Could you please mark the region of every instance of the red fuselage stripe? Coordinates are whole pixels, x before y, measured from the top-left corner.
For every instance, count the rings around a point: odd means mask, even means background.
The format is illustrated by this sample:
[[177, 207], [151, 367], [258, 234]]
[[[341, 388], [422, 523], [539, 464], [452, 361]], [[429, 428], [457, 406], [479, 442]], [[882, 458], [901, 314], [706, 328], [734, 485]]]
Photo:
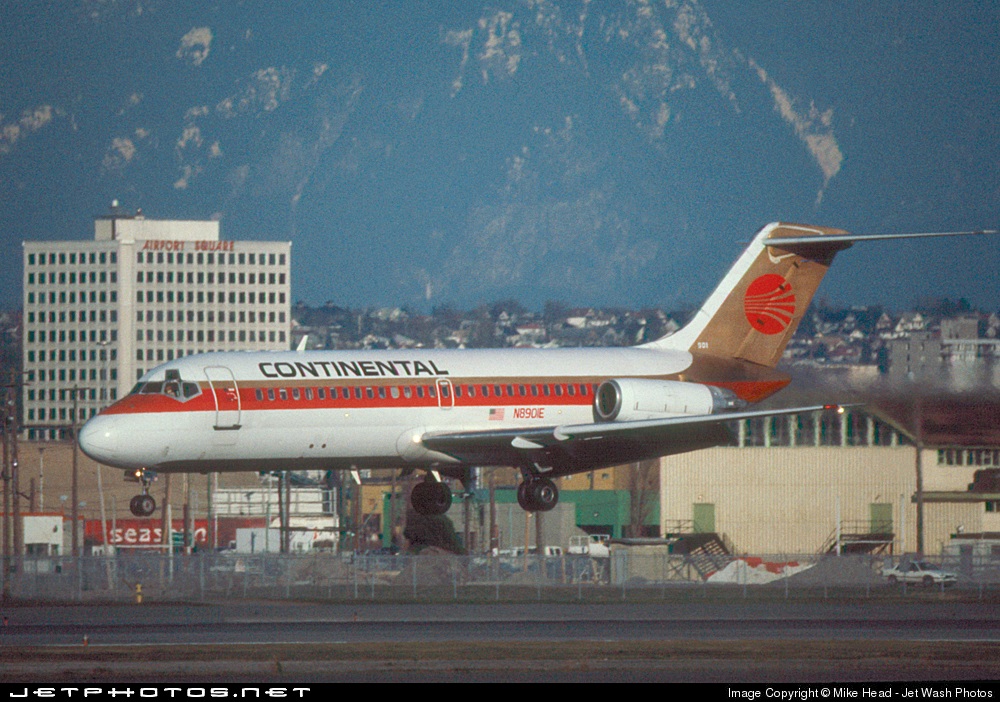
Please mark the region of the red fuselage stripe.
[[[489, 395], [483, 395], [483, 384], [448, 384], [447, 389], [448, 397], [441, 396], [441, 385], [303, 386], [288, 384], [252, 388], [240, 387], [238, 403], [232, 389], [215, 388], [219, 410], [253, 411], [324, 409], [365, 409], [463, 407], [484, 408], [519, 406], [589, 406], [593, 400], [593, 384], [572, 383], [572, 395], [567, 384], [516, 384], [487, 384]], [[104, 410], [102, 414], [116, 414], [215, 411], [217, 407], [207, 384], [201, 384], [202, 393], [184, 402], [161, 393], [145, 394], [131, 394]], [[475, 395], [469, 396], [469, 387], [475, 387]], [[343, 390], [349, 390], [349, 397], [343, 397]], [[331, 391], [336, 391], [337, 397], [331, 398]]]
[[[595, 383], [458, 383], [450, 382], [445, 384], [390, 385], [329, 385], [261, 384], [254, 387], [240, 386], [238, 401], [232, 388], [215, 387], [216, 400], [208, 383], [201, 383], [201, 394], [184, 401], [162, 394], [131, 394], [104, 410], [102, 414], [205, 412], [220, 410], [265, 411], [278, 410], [428, 408], [442, 407], [475, 408], [563, 406], [589, 406], [593, 401]], [[709, 384], [730, 389], [739, 397], [750, 402], [760, 401], [786, 386], [787, 380], [732, 381]], [[441, 396], [442, 387], [446, 388], [448, 397]], [[349, 391], [349, 397], [342, 397], [345, 390]]]

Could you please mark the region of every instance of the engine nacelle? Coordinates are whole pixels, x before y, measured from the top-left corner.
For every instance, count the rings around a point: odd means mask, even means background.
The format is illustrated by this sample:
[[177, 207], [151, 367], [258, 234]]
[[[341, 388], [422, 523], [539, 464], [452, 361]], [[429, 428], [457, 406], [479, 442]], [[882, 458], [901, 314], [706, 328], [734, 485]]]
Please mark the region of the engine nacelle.
[[597, 389], [593, 408], [596, 421], [604, 422], [654, 419], [682, 415], [703, 415], [742, 409], [747, 404], [728, 389], [691, 382], [634, 379], [614, 379], [603, 382]]

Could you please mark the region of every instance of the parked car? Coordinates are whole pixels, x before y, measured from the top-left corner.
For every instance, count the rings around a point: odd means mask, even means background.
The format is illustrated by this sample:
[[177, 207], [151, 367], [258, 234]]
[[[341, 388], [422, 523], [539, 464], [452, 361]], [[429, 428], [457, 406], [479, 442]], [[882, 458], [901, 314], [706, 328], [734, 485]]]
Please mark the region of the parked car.
[[928, 586], [944, 584], [952, 584], [957, 582], [957, 575], [943, 570], [935, 564], [925, 561], [910, 561], [901, 563], [894, 567], [883, 569], [883, 576], [887, 578], [890, 583], [896, 583], [923, 584]]

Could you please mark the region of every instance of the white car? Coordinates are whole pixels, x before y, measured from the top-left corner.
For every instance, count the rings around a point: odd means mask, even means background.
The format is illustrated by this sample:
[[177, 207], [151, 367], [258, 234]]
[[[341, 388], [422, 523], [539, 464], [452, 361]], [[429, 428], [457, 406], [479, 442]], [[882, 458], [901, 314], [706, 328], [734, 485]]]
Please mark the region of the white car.
[[952, 584], [958, 581], [956, 574], [941, 570], [937, 565], [924, 561], [907, 561], [894, 567], [883, 569], [883, 574], [889, 582], [894, 584], [898, 582], [913, 584], [923, 584], [929, 586], [943, 584]]

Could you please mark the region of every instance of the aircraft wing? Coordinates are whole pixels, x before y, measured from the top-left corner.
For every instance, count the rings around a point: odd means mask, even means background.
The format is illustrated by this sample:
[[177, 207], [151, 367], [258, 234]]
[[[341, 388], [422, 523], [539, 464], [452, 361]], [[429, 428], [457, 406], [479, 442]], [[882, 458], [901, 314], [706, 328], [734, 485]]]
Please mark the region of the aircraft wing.
[[474, 465], [505, 465], [518, 466], [532, 463], [553, 468], [562, 473], [580, 472], [596, 468], [690, 451], [727, 443], [733, 438], [726, 424], [751, 418], [800, 414], [826, 410], [841, 410], [841, 405], [817, 405], [773, 410], [761, 410], [705, 415], [682, 416], [636, 421], [593, 423], [449, 433], [428, 433], [422, 437], [422, 443], [426, 448], [452, 457], [464, 463]]

